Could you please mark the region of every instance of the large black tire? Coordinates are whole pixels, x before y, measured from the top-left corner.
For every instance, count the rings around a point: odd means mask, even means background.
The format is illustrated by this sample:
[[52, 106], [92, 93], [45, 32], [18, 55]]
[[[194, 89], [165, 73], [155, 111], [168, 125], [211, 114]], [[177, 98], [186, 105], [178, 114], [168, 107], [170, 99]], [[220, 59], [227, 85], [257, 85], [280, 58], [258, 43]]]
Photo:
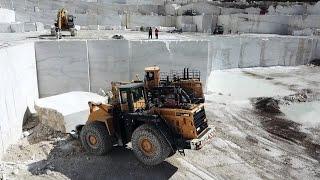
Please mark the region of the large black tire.
[[94, 122], [83, 126], [83, 127], [80, 134], [80, 137], [82, 144], [86, 151], [92, 154], [97, 155], [104, 155], [109, 152], [112, 148], [113, 147], [112, 140], [111, 136], [110, 136], [104, 123], [100, 122]]
[[135, 155], [139, 161], [146, 165], [154, 166], [155, 165], [159, 164], [165, 160], [169, 155], [172, 151], [170, 144], [168, 142], [163, 134], [156, 127], [152, 125], [145, 124], [140, 126], [133, 132], [131, 141], [132, 143], [132, 148]]

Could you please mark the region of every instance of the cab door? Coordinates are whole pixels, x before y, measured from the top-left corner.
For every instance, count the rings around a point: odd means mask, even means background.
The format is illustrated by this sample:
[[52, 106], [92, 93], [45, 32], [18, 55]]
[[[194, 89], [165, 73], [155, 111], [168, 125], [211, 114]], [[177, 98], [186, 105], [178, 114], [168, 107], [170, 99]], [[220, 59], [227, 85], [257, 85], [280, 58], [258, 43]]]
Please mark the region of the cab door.
[[144, 88], [142, 87], [134, 89], [132, 91], [133, 106], [133, 110], [135, 111], [139, 110], [147, 108], [146, 107], [146, 103], [145, 99]]
[[120, 91], [121, 103], [121, 111], [124, 112], [133, 112], [133, 99], [131, 91], [127, 90], [129, 91]]
[[120, 91], [120, 101], [121, 111], [124, 112], [128, 112], [129, 108], [128, 107], [128, 102], [127, 98], [128, 100], [128, 95], [127, 91]]

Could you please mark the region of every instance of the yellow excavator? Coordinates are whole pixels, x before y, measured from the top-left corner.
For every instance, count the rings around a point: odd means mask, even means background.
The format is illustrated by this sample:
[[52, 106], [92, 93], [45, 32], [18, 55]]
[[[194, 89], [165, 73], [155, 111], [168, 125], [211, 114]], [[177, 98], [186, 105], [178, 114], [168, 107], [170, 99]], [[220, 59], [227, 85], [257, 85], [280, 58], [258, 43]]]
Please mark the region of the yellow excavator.
[[51, 35], [56, 36], [60, 38], [61, 38], [61, 31], [70, 31], [71, 36], [76, 36], [77, 31], [75, 27], [74, 21], [75, 17], [73, 15], [69, 15], [67, 10], [63, 8], [59, 10], [57, 14], [57, 18], [55, 22], [53, 27], [51, 29]]
[[200, 77], [189, 76], [189, 73], [185, 68], [181, 77], [175, 75], [171, 78], [167, 76], [161, 77], [159, 67], [154, 66], [145, 68], [145, 77], [143, 82], [139, 80], [130, 82], [112, 82], [112, 92], [113, 96], [109, 104], [89, 102], [90, 114], [85, 125], [81, 125], [77, 127], [83, 147], [89, 152], [96, 155], [102, 155], [106, 154], [115, 146], [126, 146], [130, 141], [134, 153], [138, 160], [144, 164], [152, 166], [161, 163], [168, 157], [174, 155], [177, 151], [183, 154], [185, 149], [199, 150], [214, 137], [214, 132], [213, 128], [209, 127], [205, 111], [204, 101]]

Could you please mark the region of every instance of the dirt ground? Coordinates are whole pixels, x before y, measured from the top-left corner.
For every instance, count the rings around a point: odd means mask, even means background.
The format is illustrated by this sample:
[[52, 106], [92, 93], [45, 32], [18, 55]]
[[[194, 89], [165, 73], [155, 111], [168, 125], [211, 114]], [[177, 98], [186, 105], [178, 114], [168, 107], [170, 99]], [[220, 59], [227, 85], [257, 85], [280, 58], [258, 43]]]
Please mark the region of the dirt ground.
[[[139, 163], [135, 158], [129, 147], [125, 148], [115, 148], [109, 155], [100, 157], [87, 154], [83, 149], [79, 141], [65, 134], [54, 132], [44, 126], [29, 127], [25, 129], [25, 137], [21, 139], [19, 143], [10, 147], [0, 164], [0, 179], [137, 179], [320, 179], [320, 173], [320, 146], [313, 140], [319, 138], [320, 131], [319, 127], [309, 128], [309, 132], [302, 131], [302, 125], [289, 119], [282, 113], [267, 112], [262, 109], [257, 109], [252, 99], [239, 100], [231, 94], [217, 91], [208, 91], [206, 97], [206, 112], [209, 123], [215, 130], [216, 137], [201, 150], [197, 151], [186, 150], [186, 157], [177, 153], [158, 166], [152, 167], [147, 167]], [[303, 66], [299, 68], [289, 70], [296, 73], [294, 80], [286, 81], [284, 76], [289, 72], [281, 73], [275, 70], [261, 71], [250, 70], [250, 73], [242, 72], [245, 76], [261, 79], [291, 90], [295, 93], [284, 96], [277, 96], [278, 92], [274, 92], [273, 99], [288, 103], [297, 103], [304, 95], [295, 95], [303, 89], [309, 89], [313, 91], [305, 91], [306, 96], [305, 101], [317, 101], [320, 87], [315, 84], [320, 82], [320, 78], [313, 79], [310, 74], [299, 73], [307, 70], [315, 74], [319, 74], [320, 68]], [[310, 84], [306, 83], [311, 79], [317, 83]], [[303, 84], [301, 77], [306, 78]]]

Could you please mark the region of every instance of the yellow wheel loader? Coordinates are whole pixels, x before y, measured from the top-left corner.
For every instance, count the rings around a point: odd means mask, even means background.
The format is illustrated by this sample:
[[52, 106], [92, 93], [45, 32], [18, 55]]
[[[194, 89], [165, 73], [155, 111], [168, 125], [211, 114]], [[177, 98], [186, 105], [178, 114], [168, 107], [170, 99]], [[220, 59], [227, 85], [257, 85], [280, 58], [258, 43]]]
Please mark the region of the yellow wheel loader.
[[58, 11], [57, 16], [56, 22], [55, 22], [53, 27], [51, 29], [51, 35], [56, 36], [59, 38], [61, 38], [61, 31], [70, 31], [71, 36], [76, 36], [77, 31], [75, 28], [74, 19], [76, 18], [72, 15], [69, 15], [67, 10], [63, 8], [62, 9]]
[[[130, 83], [116, 82], [112, 83], [112, 91], [113, 95], [111, 104], [97, 104], [89, 101], [90, 114], [86, 124], [77, 127], [82, 144], [87, 151], [96, 155], [102, 155], [106, 154], [115, 146], [124, 146], [131, 142], [133, 151], [138, 160], [147, 165], [156, 165], [162, 162], [168, 157], [174, 154], [178, 151], [184, 154], [184, 149], [188, 149], [199, 150], [214, 137], [213, 129], [208, 126], [204, 104], [199, 102], [193, 103], [190, 95], [183, 89], [183, 85], [179, 85], [178, 80], [170, 81], [168, 77], [161, 80], [159, 67], [147, 67], [145, 70], [145, 76], [144, 81], [135, 81]], [[184, 76], [183, 81], [189, 81], [190, 85], [186, 87], [193, 90], [193, 86], [199, 86], [200, 81]]]

